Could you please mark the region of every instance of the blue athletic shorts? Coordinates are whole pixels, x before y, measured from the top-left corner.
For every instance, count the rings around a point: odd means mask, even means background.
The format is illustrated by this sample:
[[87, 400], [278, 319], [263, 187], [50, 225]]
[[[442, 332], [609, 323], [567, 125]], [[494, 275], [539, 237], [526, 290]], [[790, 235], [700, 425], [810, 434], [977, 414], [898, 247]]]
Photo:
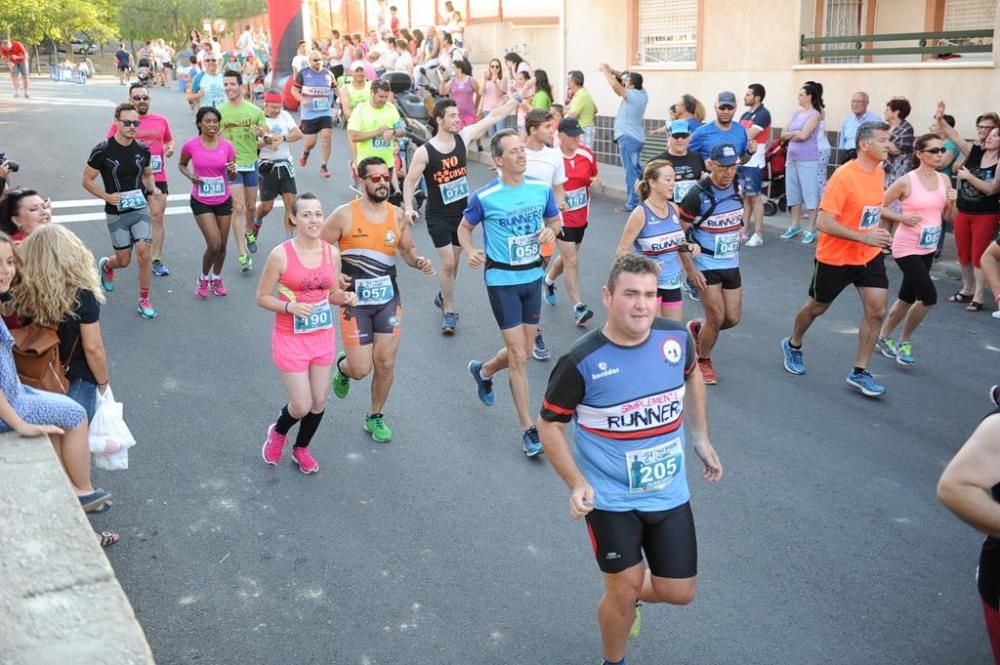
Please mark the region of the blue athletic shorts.
[[259, 180], [256, 164], [253, 169], [248, 171], [239, 170], [234, 181], [230, 181], [231, 186], [257, 187]]
[[521, 325], [538, 325], [540, 320], [541, 302], [541, 289], [542, 277], [527, 284], [499, 286], [487, 286], [488, 297], [495, 317], [500, 329], [505, 330]]
[[762, 194], [762, 190], [763, 172], [761, 168], [755, 167], [740, 166], [738, 172], [742, 193], [746, 196], [756, 196]]

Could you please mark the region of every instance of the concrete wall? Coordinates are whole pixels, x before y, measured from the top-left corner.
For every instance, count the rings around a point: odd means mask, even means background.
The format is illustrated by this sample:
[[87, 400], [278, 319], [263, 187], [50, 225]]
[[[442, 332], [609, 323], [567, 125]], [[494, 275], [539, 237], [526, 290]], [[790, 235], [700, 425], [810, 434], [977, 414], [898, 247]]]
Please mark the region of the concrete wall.
[[479, 65], [485, 65], [493, 56], [502, 59], [505, 52], [509, 49], [526, 47], [521, 56], [535, 68], [544, 69], [549, 75], [555, 92], [557, 86], [560, 51], [558, 45], [559, 28], [555, 25], [526, 25], [509, 22], [474, 23], [467, 26], [464, 34], [468, 46], [467, 54], [475, 68], [474, 75], [481, 79], [482, 71]]
[[87, 518], [82, 511], [47, 438], [26, 439], [13, 434], [0, 435], [0, 476], [3, 480], [3, 491], [0, 495], [0, 655], [0, 663], [7, 665], [153, 665], [154, 661], [144, 635]]

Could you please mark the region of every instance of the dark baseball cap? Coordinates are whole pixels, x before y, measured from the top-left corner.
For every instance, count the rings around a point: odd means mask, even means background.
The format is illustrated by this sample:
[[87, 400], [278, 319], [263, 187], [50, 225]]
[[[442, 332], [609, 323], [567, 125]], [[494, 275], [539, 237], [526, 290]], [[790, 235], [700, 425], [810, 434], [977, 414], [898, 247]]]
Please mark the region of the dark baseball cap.
[[729, 143], [724, 143], [714, 146], [711, 151], [709, 159], [714, 163], [724, 166], [731, 166], [739, 163], [739, 156], [734, 146]]
[[734, 93], [730, 91], [724, 91], [719, 93], [717, 100], [717, 106], [729, 106], [736, 108], [737, 104], [736, 97]]
[[576, 118], [566, 117], [559, 122], [558, 128], [558, 132], [572, 137], [583, 135], [584, 131]]

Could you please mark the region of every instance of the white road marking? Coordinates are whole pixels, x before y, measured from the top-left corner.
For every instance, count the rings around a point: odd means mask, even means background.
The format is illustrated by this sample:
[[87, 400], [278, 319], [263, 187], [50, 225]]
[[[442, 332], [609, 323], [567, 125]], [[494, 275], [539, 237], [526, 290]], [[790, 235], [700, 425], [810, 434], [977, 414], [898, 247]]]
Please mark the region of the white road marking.
[[[104, 201], [96, 198], [91, 197], [86, 199], [55, 201], [50, 204], [53, 209], [104, 206]], [[168, 203], [170, 201], [190, 200], [190, 194], [171, 194], [167, 196]]]
[[113, 108], [117, 105], [110, 100], [98, 99], [55, 97], [41, 97], [33, 96], [27, 99], [19, 97], [3, 100], [7, 103], [18, 105], [36, 105], [40, 103], [46, 105], [75, 106], [100, 107], [103, 108]]
[[[97, 221], [105, 221], [106, 217], [104, 211], [96, 212], [80, 213], [60, 215], [53, 215], [52, 221], [55, 223], [64, 224]], [[164, 211], [165, 216], [170, 216], [186, 214], [191, 215], [191, 208], [187, 205], [181, 206], [169, 207]], [[181, 195], [169, 195], [168, 200], [189, 200], [189, 195]], [[61, 203], [74, 203], [71, 201], [66, 202], [53, 202], [52, 208], [79, 207], [83, 206], [72, 206], [58, 205]], [[95, 199], [86, 201], [86, 205], [103, 205], [103, 201]], [[275, 200], [274, 204], [274, 208], [283, 208], [283, 202], [280, 198]]]

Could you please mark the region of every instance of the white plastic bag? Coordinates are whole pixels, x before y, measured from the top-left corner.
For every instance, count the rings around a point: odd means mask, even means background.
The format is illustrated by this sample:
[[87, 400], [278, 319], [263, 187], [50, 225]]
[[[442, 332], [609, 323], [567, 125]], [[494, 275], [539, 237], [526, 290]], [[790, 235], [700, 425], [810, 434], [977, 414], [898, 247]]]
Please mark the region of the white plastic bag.
[[98, 390], [96, 412], [89, 429], [89, 446], [96, 466], [108, 470], [123, 470], [128, 468], [128, 448], [134, 446], [136, 442], [123, 417], [123, 405], [115, 401], [110, 385], [102, 396]]

